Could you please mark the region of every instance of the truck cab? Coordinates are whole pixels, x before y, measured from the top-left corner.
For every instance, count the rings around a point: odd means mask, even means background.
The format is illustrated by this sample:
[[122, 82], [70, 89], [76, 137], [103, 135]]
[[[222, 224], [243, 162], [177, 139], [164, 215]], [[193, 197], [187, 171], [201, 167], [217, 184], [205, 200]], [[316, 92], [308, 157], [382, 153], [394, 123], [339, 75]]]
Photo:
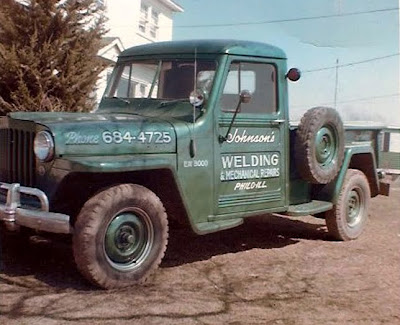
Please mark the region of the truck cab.
[[379, 179], [378, 169], [381, 128], [353, 126], [346, 130], [336, 110], [324, 107], [314, 108], [306, 112], [299, 125], [289, 124], [287, 80], [297, 81], [301, 73], [295, 69], [287, 70], [285, 52], [271, 45], [254, 42], [229, 40], [207, 40], [156, 43], [133, 47], [121, 53], [102, 100], [96, 111], [91, 113], [12, 113], [0, 120], [0, 185], [3, 201], [0, 205], [0, 217], [10, 230], [29, 228], [39, 231], [72, 234], [74, 257], [78, 268], [89, 281], [104, 288], [115, 288], [139, 283], [148, 277], [161, 262], [168, 241], [168, 223], [174, 220], [188, 224], [198, 235], [239, 226], [246, 217], [263, 214], [315, 215], [326, 219], [329, 232], [338, 240], [356, 239], [364, 229], [370, 196], [388, 193], [388, 186]]
[[[247, 42], [208, 41], [204, 42], [179, 42], [167, 47], [162, 44], [145, 45], [128, 50], [122, 54], [98, 112], [113, 112], [116, 102], [120, 109], [139, 114], [150, 115], [167, 120], [173, 125], [176, 138], [176, 161], [173, 165], [179, 181], [179, 188], [194, 230], [199, 233], [205, 233], [230, 225], [236, 225], [242, 220], [226, 221], [235, 216], [263, 212], [284, 211], [289, 204], [288, 191], [289, 159], [288, 155], [289, 137], [288, 106], [286, 92], [286, 61], [284, 52], [270, 45]], [[136, 80], [129, 81], [129, 75], [136, 77], [135, 72], [147, 69], [152, 71], [154, 82], [146, 93], [134, 94]], [[240, 93], [246, 90], [250, 95], [248, 103], [241, 102]], [[193, 104], [189, 100], [192, 92], [196, 98], [201, 97], [200, 101]], [[131, 103], [124, 103], [122, 98]]]

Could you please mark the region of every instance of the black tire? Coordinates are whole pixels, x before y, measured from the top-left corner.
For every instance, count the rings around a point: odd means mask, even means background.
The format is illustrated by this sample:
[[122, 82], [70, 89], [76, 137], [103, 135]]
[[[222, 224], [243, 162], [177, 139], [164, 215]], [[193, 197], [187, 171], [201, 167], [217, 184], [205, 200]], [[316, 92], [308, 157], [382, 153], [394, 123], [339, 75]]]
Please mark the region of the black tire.
[[124, 184], [111, 187], [95, 195], [85, 203], [76, 220], [73, 238], [73, 251], [76, 264], [80, 272], [92, 283], [106, 289], [125, 287], [141, 283], [158, 267], [164, 255], [167, 246], [168, 234], [168, 225], [167, 216], [163, 205], [159, 198], [150, 190], [142, 186], [134, 184]]
[[300, 175], [303, 179], [314, 184], [327, 184], [335, 178], [342, 164], [344, 156], [344, 129], [342, 121], [337, 111], [331, 108], [321, 107], [316, 107], [307, 111], [302, 118], [297, 130], [295, 145], [295, 162]]
[[359, 237], [365, 228], [368, 217], [369, 204], [371, 195], [370, 190], [369, 183], [365, 175], [360, 170], [349, 169], [346, 174], [344, 182], [337, 201], [332, 210], [326, 212], [326, 223], [329, 233], [334, 239], [344, 241], [354, 240]]

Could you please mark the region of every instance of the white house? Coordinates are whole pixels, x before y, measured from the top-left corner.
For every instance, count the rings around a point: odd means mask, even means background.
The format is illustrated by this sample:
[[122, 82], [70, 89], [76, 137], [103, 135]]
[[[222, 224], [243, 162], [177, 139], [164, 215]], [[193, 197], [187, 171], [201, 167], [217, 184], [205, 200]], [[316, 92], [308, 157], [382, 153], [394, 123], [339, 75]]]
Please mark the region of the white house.
[[[103, 46], [97, 54], [109, 62], [109, 67], [104, 70], [99, 77], [96, 94], [97, 99], [100, 100], [105, 88], [113, 67], [119, 54], [123, 50], [132, 46], [159, 41], [167, 41], [172, 39], [173, 14], [183, 12], [183, 8], [172, 0], [97, 0], [102, 2], [105, 6], [105, 10], [108, 20], [106, 24], [108, 31], [107, 36], [103, 40]], [[138, 77], [138, 90], [148, 87], [146, 83], [142, 81], [146, 78]]]
[[109, 30], [108, 36], [115, 37], [119, 37], [122, 43], [125, 48], [150, 42], [172, 40], [173, 13], [183, 12], [183, 8], [171, 0], [105, 0], [106, 10], [106, 14], [108, 19], [107, 26]]

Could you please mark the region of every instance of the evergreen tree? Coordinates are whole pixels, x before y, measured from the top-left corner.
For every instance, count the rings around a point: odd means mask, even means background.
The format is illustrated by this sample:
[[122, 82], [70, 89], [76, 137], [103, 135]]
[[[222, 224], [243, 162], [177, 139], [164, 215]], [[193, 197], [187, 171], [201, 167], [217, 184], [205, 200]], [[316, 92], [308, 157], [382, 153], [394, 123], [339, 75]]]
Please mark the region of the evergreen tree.
[[100, 47], [101, 36], [105, 34], [103, 9], [96, 0], [1, 0], [0, 13], [0, 116], [12, 111], [70, 111], [77, 112], [88, 111], [93, 108], [94, 103], [92, 95], [98, 75], [104, 67], [102, 60], [96, 55]]

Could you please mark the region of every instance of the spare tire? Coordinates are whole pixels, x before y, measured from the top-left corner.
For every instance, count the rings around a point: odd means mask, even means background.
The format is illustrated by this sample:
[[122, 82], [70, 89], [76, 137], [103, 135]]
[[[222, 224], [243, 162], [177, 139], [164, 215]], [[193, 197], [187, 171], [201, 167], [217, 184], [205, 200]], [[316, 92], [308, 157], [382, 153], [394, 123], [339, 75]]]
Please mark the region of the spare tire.
[[344, 129], [342, 121], [337, 111], [333, 108], [321, 107], [315, 107], [307, 111], [303, 116], [297, 130], [295, 144], [295, 160], [297, 167], [299, 173], [303, 179], [315, 184], [326, 184], [335, 178], [341, 167], [344, 156]]

